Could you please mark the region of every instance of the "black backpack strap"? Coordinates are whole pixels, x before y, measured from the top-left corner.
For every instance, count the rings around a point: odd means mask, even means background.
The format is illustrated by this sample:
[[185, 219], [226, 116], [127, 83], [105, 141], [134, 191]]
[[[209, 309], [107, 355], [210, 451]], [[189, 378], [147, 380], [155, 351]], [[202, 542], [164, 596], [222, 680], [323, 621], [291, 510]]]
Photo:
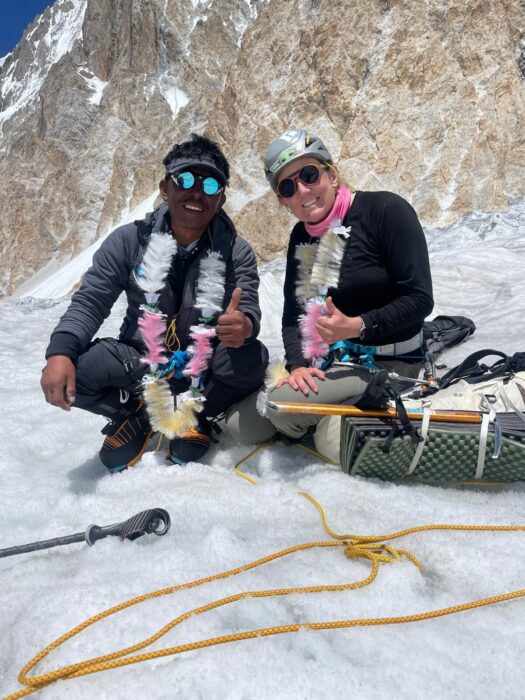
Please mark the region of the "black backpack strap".
[[369, 373], [369, 381], [364, 391], [355, 401], [354, 405], [360, 409], [373, 408], [384, 408], [388, 406], [389, 398], [389, 382], [387, 370], [382, 369], [374, 371], [364, 367], [363, 369]]
[[[475, 383], [487, 380], [493, 377], [501, 376], [509, 370], [509, 364], [510, 358], [503, 352], [491, 349], [484, 349], [473, 353], [466, 358], [458, 365], [439, 378], [439, 388], [442, 389], [461, 379], [467, 379], [470, 383]], [[481, 359], [493, 356], [501, 358], [490, 366], [480, 364]]]
[[516, 352], [510, 359], [510, 366], [513, 372], [525, 371], [525, 352]]
[[409, 419], [400, 394], [390, 385], [389, 390], [391, 397], [395, 399], [397, 414], [398, 412], [398, 419], [401, 424], [400, 426], [394, 421], [390, 432], [381, 448], [384, 453], [390, 453], [392, 443], [395, 438], [401, 436], [408, 435], [414, 446], [415, 447], [424, 440], [413, 423]]

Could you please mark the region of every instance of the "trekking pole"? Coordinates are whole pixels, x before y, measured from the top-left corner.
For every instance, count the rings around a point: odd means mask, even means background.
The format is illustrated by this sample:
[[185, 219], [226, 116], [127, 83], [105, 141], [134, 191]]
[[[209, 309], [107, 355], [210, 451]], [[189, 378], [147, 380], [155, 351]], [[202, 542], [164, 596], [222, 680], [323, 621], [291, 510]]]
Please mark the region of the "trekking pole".
[[[359, 417], [369, 417], [391, 419], [400, 418], [396, 408], [378, 409], [360, 409], [353, 405], [335, 404], [307, 404], [291, 402], [282, 402], [268, 401], [267, 406], [274, 411], [284, 413], [326, 415], [335, 415]], [[438, 411], [430, 410], [431, 419], [436, 422], [481, 423], [482, 417], [479, 412], [471, 411], [447, 410]], [[408, 419], [423, 420], [423, 411], [414, 411], [407, 408]]]
[[85, 531], [70, 535], [7, 548], [0, 550], [0, 558], [79, 542], [86, 542], [90, 547], [98, 541], [109, 536], [117, 536], [122, 540], [126, 539], [133, 540], [145, 534], [154, 534], [160, 536], [167, 533], [171, 523], [169, 513], [163, 509], [157, 508], [138, 513], [126, 521], [107, 526], [89, 525]]
[[[435, 378], [423, 378], [423, 379], [407, 377], [401, 375], [394, 371], [387, 372], [389, 379], [392, 379], [401, 381], [425, 388], [433, 387], [437, 386]], [[332, 366], [357, 367], [361, 367], [364, 366], [357, 363], [342, 361], [335, 361]]]

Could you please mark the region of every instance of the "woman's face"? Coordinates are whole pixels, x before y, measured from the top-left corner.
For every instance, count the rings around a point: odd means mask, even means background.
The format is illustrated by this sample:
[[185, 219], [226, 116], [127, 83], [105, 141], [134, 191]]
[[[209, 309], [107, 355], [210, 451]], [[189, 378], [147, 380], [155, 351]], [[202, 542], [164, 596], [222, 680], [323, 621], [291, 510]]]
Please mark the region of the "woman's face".
[[[283, 169], [279, 176], [278, 184], [287, 179], [291, 179], [295, 184], [295, 191], [292, 196], [286, 198], [278, 194], [279, 202], [287, 207], [295, 217], [301, 221], [309, 223], [316, 223], [324, 219], [329, 213], [333, 206], [337, 190], [337, 177], [335, 171], [325, 166], [318, 160], [308, 156], [295, 161]], [[307, 165], [313, 165], [319, 169], [319, 177], [316, 182], [309, 184], [304, 183], [299, 176], [299, 172]]]

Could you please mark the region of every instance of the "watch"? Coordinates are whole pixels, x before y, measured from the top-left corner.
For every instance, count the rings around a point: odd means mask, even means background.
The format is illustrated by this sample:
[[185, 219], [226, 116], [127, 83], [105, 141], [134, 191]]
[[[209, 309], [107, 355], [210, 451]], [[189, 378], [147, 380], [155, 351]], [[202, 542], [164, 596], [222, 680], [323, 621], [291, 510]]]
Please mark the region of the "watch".
[[366, 331], [366, 324], [364, 320], [364, 319], [361, 318], [361, 326], [359, 330], [359, 338], [360, 340], [364, 340], [364, 338]]

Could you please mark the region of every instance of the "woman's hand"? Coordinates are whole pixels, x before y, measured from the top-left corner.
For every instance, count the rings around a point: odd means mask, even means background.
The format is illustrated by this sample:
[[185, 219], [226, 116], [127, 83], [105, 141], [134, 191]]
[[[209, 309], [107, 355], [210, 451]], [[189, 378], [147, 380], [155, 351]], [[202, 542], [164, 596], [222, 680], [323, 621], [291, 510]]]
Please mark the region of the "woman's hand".
[[349, 317], [343, 314], [333, 303], [331, 297], [327, 297], [326, 302], [326, 306], [330, 316], [321, 316], [317, 323], [316, 329], [323, 340], [330, 345], [336, 342], [350, 338], [358, 338], [360, 334], [362, 322], [361, 317]]
[[308, 367], [297, 366], [292, 368], [288, 377], [280, 379], [275, 386], [280, 387], [288, 383], [292, 389], [296, 391], [300, 390], [306, 397], [308, 395], [310, 390], [317, 394], [318, 392], [318, 388], [314, 378], [316, 378], [324, 381], [325, 377], [325, 373], [320, 369]]

